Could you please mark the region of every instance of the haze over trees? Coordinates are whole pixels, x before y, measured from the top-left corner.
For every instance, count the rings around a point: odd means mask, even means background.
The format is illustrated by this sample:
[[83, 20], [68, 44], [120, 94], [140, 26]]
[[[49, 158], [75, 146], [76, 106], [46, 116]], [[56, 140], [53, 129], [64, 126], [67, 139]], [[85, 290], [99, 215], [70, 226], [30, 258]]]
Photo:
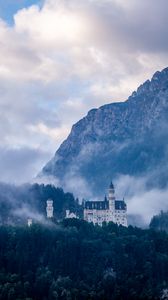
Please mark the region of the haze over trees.
[[57, 221], [65, 217], [65, 209], [75, 210], [80, 212], [80, 207], [77, 201], [71, 193], [65, 193], [62, 188], [57, 188], [53, 185], [35, 184], [28, 184], [17, 186], [6, 184], [0, 183], [0, 212], [1, 210], [0, 219], [0, 224], [23, 224], [27, 223], [27, 218], [32, 218], [36, 221], [44, 222], [46, 216], [46, 200], [50, 198], [53, 200], [54, 206], [54, 216]]

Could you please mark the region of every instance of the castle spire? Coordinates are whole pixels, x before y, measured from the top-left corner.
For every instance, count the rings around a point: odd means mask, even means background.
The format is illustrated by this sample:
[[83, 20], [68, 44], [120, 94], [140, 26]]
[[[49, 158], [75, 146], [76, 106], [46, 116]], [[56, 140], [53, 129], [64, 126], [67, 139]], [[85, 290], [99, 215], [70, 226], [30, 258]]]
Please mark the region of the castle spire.
[[114, 186], [112, 182], [112, 180], [109, 187], [109, 196], [108, 194], [109, 202], [109, 209], [112, 211], [116, 210], [115, 209], [115, 191]]
[[109, 189], [114, 189], [114, 184], [113, 186], [112, 180], [109, 187]]

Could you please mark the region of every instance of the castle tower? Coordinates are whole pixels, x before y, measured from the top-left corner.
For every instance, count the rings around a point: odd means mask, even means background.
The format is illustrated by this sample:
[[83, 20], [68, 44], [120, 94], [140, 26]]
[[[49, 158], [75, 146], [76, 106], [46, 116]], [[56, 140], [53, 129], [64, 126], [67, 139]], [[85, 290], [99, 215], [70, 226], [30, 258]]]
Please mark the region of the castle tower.
[[28, 227], [30, 227], [31, 226], [33, 222], [32, 218], [28, 218], [27, 223]]
[[46, 211], [47, 213], [47, 218], [53, 218], [53, 209], [54, 211], [53, 204], [53, 200], [49, 199], [47, 201]]
[[109, 196], [108, 194], [109, 202], [109, 209], [110, 211], [114, 211], [115, 209], [115, 191], [113, 183], [111, 182], [110, 186], [109, 187]]
[[66, 210], [66, 218], [69, 218], [70, 212], [70, 210]]

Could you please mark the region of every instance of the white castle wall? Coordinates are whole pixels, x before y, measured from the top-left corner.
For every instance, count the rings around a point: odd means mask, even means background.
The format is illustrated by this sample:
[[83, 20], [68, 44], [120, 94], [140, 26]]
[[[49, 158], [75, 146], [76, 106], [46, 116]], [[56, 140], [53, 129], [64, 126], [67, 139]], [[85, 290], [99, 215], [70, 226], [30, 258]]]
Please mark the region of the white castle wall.
[[109, 190], [109, 209], [102, 210], [94, 209], [84, 209], [84, 220], [86, 220], [88, 222], [93, 222], [93, 224], [97, 224], [101, 226], [103, 222], [107, 222], [107, 223], [111, 221], [118, 224], [119, 225], [127, 226], [127, 218], [126, 209], [124, 210], [116, 210], [115, 207], [115, 192], [114, 187], [110, 187]]

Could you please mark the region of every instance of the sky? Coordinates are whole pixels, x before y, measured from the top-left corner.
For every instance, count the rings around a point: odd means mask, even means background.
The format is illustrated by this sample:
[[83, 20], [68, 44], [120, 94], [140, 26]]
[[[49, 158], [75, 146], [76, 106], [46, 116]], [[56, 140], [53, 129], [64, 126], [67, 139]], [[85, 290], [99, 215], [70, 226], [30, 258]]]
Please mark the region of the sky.
[[139, 85], [152, 76], [155, 71], [160, 70], [168, 66], [168, 20], [167, 16], [168, 6], [167, 0], [58, 0], [0, 0], [0, 118], [1, 122], [0, 131], [0, 181], [19, 183], [30, 181], [54, 154], [56, 150], [69, 133], [72, 125], [85, 115], [88, 110], [111, 102], [124, 101]]

